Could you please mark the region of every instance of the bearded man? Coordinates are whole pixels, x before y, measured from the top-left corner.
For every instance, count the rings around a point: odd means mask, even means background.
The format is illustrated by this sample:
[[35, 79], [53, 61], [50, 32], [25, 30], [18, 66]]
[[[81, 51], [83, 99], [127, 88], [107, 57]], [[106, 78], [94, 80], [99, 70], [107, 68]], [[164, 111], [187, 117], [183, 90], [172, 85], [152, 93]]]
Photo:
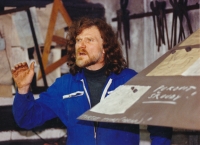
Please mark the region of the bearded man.
[[[80, 20], [74, 21], [73, 25], [69, 28], [68, 36], [67, 53], [68, 59], [67, 63], [70, 68], [70, 73], [62, 76], [55, 81], [47, 90], [47, 91], [40, 94], [39, 99], [34, 99], [33, 94], [29, 91], [30, 85], [34, 75], [34, 63], [31, 63], [30, 68], [28, 67], [27, 63], [20, 63], [16, 65], [12, 71], [13, 77], [18, 87], [18, 92], [16, 93], [13, 105], [13, 114], [18, 125], [23, 128], [30, 129], [43, 124], [46, 121], [58, 116], [67, 128], [67, 145], [139, 145], [139, 125], [131, 124], [101, 123], [77, 120], [78, 117], [105, 98], [108, 94], [108, 92], [115, 90], [118, 86], [122, 85], [137, 74], [134, 70], [127, 68], [127, 64], [122, 54], [122, 51], [116, 36], [111, 27], [103, 20], [96, 18], [91, 19], [87, 18], [81, 18]], [[152, 145], [169, 145], [171, 141], [172, 128], [149, 126], [148, 129], [151, 133]]]

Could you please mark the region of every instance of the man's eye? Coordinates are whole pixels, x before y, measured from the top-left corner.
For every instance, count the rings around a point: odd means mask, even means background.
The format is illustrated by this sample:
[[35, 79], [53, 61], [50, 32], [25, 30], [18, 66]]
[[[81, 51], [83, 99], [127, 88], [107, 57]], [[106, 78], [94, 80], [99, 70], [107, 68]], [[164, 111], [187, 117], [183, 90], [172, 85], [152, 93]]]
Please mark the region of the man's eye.
[[76, 39], [76, 42], [80, 42], [81, 40], [80, 39]]
[[88, 42], [92, 42], [94, 40], [89, 38], [87, 40]]

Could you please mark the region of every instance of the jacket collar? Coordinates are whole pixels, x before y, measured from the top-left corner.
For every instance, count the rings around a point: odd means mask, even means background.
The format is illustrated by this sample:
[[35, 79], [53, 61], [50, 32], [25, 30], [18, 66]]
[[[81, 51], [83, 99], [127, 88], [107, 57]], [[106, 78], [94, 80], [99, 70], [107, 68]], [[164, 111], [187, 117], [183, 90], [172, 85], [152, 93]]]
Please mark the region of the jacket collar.
[[[111, 73], [108, 77], [108, 79], [112, 79], [113, 80], [119, 77], [121, 77], [127, 74], [125, 72], [126, 69], [125, 69], [121, 71], [123, 72], [120, 73], [120, 76], [119, 74]], [[82, 69], [80, 72], [78, 72], [75, 76], [75, 80], [77, 81], [81, 81], [79, 80], [85, 79], [85, 76]]]

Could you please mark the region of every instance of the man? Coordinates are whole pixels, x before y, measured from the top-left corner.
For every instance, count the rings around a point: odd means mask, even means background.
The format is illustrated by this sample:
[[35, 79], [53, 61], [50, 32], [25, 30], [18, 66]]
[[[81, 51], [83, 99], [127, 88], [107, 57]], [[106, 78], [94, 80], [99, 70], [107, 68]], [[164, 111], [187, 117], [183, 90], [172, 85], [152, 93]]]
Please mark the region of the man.
[[[55, 81], [53, 85], [48, 88], [46, 92], [41, 93], [39, 99], [34, 100], [33, 95], [29, 90], [30, 84], [34, 74], [34, 63], [31, 64], [29, 69], [27, 63], [21, 63], [15, 66], [12, 72], [13, 77], [18, 87], [18, 91], [16, 94], [13, 105], [13, 113], [16, 121], [19, 126], [28, 129], [41, 125], [46, 121], [56, 117], [60, 118], [67, 128], [67, 145], [139, 145], [139, 125], [128, 124], [102, 123], [96, 123], [87, 121], [77, 120], [78, 115], [79, 116], [95, 105], [107, 96], [108, 92], [112, 91], [120, 85], [124, 84], [131, 78], [137, 74], [135, 71], [127, 68], [125, 59], [123, 57], [121, 49], [116, 37], [111, 27], [104, 21], [100, 19], [95, 19], [83, 18], [78, 21], [75, 21], [69, 29], [67, 52], [68, 58], [68, 64], [70, 68], [70, 73], [62, 76]], [[172, 128], [156, 127], [151, 126], [147, 129], [151, 132], [152, 144], [158, 144], [169, 145], [171, 136]]]

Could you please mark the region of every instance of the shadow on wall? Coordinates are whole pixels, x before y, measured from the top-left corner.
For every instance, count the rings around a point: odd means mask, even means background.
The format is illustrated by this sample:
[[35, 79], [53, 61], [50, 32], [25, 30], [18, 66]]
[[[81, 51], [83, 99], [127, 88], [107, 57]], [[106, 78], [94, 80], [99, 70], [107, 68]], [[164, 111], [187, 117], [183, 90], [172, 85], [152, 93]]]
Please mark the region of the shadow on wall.
[[86, 16], [94, 18], [100, 18], [105, 19], [105, 9], [102, 4], [97, 3], [95, 4], [87, 2], [84, 0], [77, 0], [69, 1], [71, 0], [67, 0], [63, 1], [64, 5], [67, 10], [69, 14], [72, 19], [72, 20], [76, 19], [80, 17]]
[[[87, 0], [62, 0], [62, 1], [70, 16], [72, 20], [83, 16], [96, 17], [100, 18], [105, 19], [105, 8], [99, 3], [95, 4], [87, 2], [85, 1]], [[48, 4], [52, 3], [55, 0], [35, 0], [29, 1], [31, 0], [19, 0], [15, 1], [11, 0], [5, 0], [7, 1], [0, 2], [0, 10], [1, 12], [4, 8], [5, 7], [32, 7], [34, 6], [39, 8], [44, 7]]]

